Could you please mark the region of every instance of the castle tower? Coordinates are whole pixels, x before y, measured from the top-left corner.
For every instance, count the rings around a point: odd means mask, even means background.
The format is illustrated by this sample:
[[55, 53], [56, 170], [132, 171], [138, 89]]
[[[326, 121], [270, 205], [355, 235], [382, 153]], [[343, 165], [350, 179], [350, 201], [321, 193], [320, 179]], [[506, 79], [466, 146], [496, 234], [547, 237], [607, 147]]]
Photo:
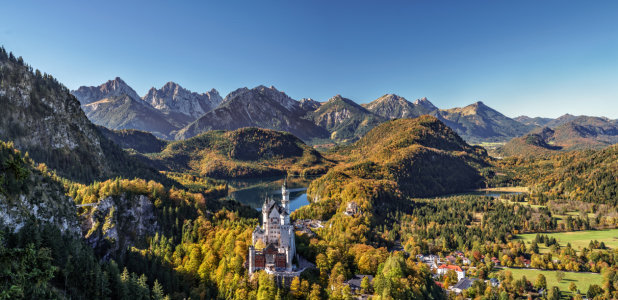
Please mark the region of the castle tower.
[[263, 218], [263, 222], [262, 226], [264, 233], [264, 237], [263, 242], [267, 244], [269, 243], [268, 239], [270, 230], [268, 212], [269, 214], [268, 207], [269, 200], [266, 196], [262, 209]]
[[254, 246], [250, 246], [248, 247], [249, 253], [249, 267], [248, 271], [249, 275], [252, 275], [253, 272], [255, 267], [255, 250]]
[[282, 186], [282, 206], [286, 211], [288, 215], [290, 214], [289, 207], [289, 201], [290, 201], [289, 197], [290, 193], [287, 187], [287, 177], [286, 177]]

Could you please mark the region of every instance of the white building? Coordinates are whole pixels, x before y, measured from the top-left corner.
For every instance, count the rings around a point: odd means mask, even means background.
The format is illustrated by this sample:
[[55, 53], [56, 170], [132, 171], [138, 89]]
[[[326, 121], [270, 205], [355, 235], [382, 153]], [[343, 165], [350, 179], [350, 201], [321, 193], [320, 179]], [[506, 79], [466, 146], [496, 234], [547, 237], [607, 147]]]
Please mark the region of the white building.
[[[257, 270], [263, 269], [270, 274], [297, 276], [293, 270], [292, 261], [296, 254], [295, 249], [295, 239], [294, 226], [290, 223], [289, 198], [290, 193], [287, 187], [287, 180], [285, 180], [282, 189], [282, 199], [281, 206], [272, 199], [265, 199], [262, 209], [263, 221], [262, 227], [257, 226], [252, 235], [252, 244], [249, 248], [249, 252], [247, 260], [247, 266], [250, 275]], [[266, 246], [262, 249], [256, 251], [255, 246], [259, 240]]]
[[437, 270], [437, 274], [444, 275], [446, 275], [449, 270], [454, 270], [457, 275], [457, 277], [458, 281], [464, 278], [465, 276], [465, 271], [460, 268], [459, 266], [455, 265], [440, 265]]

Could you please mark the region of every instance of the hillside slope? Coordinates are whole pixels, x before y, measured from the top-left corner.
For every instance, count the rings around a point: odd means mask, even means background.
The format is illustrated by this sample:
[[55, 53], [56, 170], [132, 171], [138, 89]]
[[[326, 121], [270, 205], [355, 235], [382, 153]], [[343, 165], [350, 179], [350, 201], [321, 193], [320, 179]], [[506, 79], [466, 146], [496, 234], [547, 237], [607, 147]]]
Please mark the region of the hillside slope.
[[344, 98], [339, 94], [321, 105], [319, 108], [312, 112], [309, 112], [305, 118], [312, 121], [317, 125], [329, 131], [331, 139], [346, 142], [354, 141], [359, 139], [376, 126], [386, 121], [387, 118], [374, 114], [350, 99]]
[[3, 110], [0, 120], [0, 140], [14, 142], [14, 146], [31, 157], [37, 163], [44, 163], [51, 169], [55, 169], [60, 176], [80, 182], [90, 182], [118, 176], [132, 178], [138, 175], [142, 178], [155, 180], [171, 186], [173, 183], [155, 170], [132, 158], [110, 140], [104, 137], [98, 129], [88, 119], [82, 110], [79, 101], [71, 94], [67, 88], [50, 75], [35, 71], [24, 63], [23, 59], [16, 58], [0, 47], [0, 106]]
[[544, 158], [531, 158], [525, 159], [513, 157], [499, 161], [499, 165], [503, 170], [502, 172], [508, 173], [513, 180], [512, 184], [522, 186], [528, 186], [533, 193], [541, 193], [546, 196], [541, 203], [558, 199], [575, 200], [600, 204], [606, 204], [614, 206], [618, 205], [618, 183], [616, 171], [618, 167], [618, 145], [613, 145], [600, 150], [588, 150], [560, 153]]
[[230, 93], [217, 108], [208, 112], [175, 134], [177, 140], [186, 139], [211, 130], [234, 130], [246, 127], [255, 127], [289, 132], [305, 141], [315, 138], [327, 138], [329, 134], [326, 130], [301, 117], [306, 114], [306, 110], [302, 108], [299, 102], [272, 87], [259, 86], [252, 89], [242, 88]]
[[525, 125], [505, 116], [499, 112], [487, 106], [480, 101], [471, 105], [461, 108], [456, 108], [444, 110], [439, 110], [431, 113], [436, 117], [454, 130], [465, 140], [472, 143], [489, 142], [505, 142], [515, 137], [522, 136], [531, 130], [534, 126]]
[[219, 130], [210, 131], [189, 139], [171, 143], [164, 150], [159, 153], [147, 155], [153, 165], [158, 166], [162, 171], [183, 172], [195, 173], [206, 177], [223, 178], [245, 178], [282, 175], [286, 174], [311, 175], [325, 173], [332, 163], [321, 156], [321, 154], [290, 133], [258, 128], [244, 128], [233, 131]]
[[97, 126], [103, 135], [124, 149], [132, 149], [140, 153], [149, 153], [160, 152], [168, 143], [167, 141], [159, 139], [149, 132], [132, 129], [112, 130], [102, 126]]

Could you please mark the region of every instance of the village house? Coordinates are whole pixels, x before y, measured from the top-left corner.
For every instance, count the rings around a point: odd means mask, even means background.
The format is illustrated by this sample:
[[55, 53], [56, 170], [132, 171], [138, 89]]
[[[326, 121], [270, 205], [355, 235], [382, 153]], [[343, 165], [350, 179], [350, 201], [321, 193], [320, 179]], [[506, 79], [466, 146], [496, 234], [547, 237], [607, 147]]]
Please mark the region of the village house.
[[370, 285], [372, 282], [374, 277], [371, 275], [362, 275], [356, 274], [349, 280], [344, 282], [344, 284], [349, 285], [352, 291], [356, 293], [360, 293], [362, 288], [361, 287], [362, 282], [363, 278], [367, 277], [369, 281]]
[[465, 276], [465, 271], [461, 269], [461, 267], [454, 265], [440, 265], [437, 270], [437, 274], [444, 275], [446, 275], [449, 270], [454, 270], [457, 275], [457, 279], [460, 280], [464, 278]]
[[457, 258], [453, 256], [447, 256], [446, 255], [445, 260], [451, 264], [454, 264], [452, 265], [456, 264], [456, 262]]
[[475, 278], [470, 278], [464, 277], [466, 278], [463, 278], [456, 284], [450, 288], [448, 289], [451, 291], [457, 294], [460, 294], [462, 291], [467, 289], [471, 287], [474, 281], [479, 280]]

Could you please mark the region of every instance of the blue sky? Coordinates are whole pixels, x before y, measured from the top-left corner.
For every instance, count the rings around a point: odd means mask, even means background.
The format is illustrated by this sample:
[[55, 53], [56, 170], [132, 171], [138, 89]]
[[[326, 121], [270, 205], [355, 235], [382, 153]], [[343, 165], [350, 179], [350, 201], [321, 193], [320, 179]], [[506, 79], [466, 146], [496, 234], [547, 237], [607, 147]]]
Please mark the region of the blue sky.
[[458, 107], [481, 101], [510, 117], [521, 115], [555, 117], [568, 113], [618, 118], [618, 1], [362, 1], [104, 1], [11, 1], [3, 3], [0, 21], [0, 44], [36, 68], [51, 74], [72, 89], [85, 85], [98, 85], [119, 75], [142, 96], [151, 87], [159, 88], [171, 80], [197, 93], [216, 88], [223, 96], [236, 88], [273, 85], [295, 99], [308, 98], [325, 101], [337, 93], [363, 104], [388, 93], [395, 93], [411, 100], [425, 96], [440, 108]]

